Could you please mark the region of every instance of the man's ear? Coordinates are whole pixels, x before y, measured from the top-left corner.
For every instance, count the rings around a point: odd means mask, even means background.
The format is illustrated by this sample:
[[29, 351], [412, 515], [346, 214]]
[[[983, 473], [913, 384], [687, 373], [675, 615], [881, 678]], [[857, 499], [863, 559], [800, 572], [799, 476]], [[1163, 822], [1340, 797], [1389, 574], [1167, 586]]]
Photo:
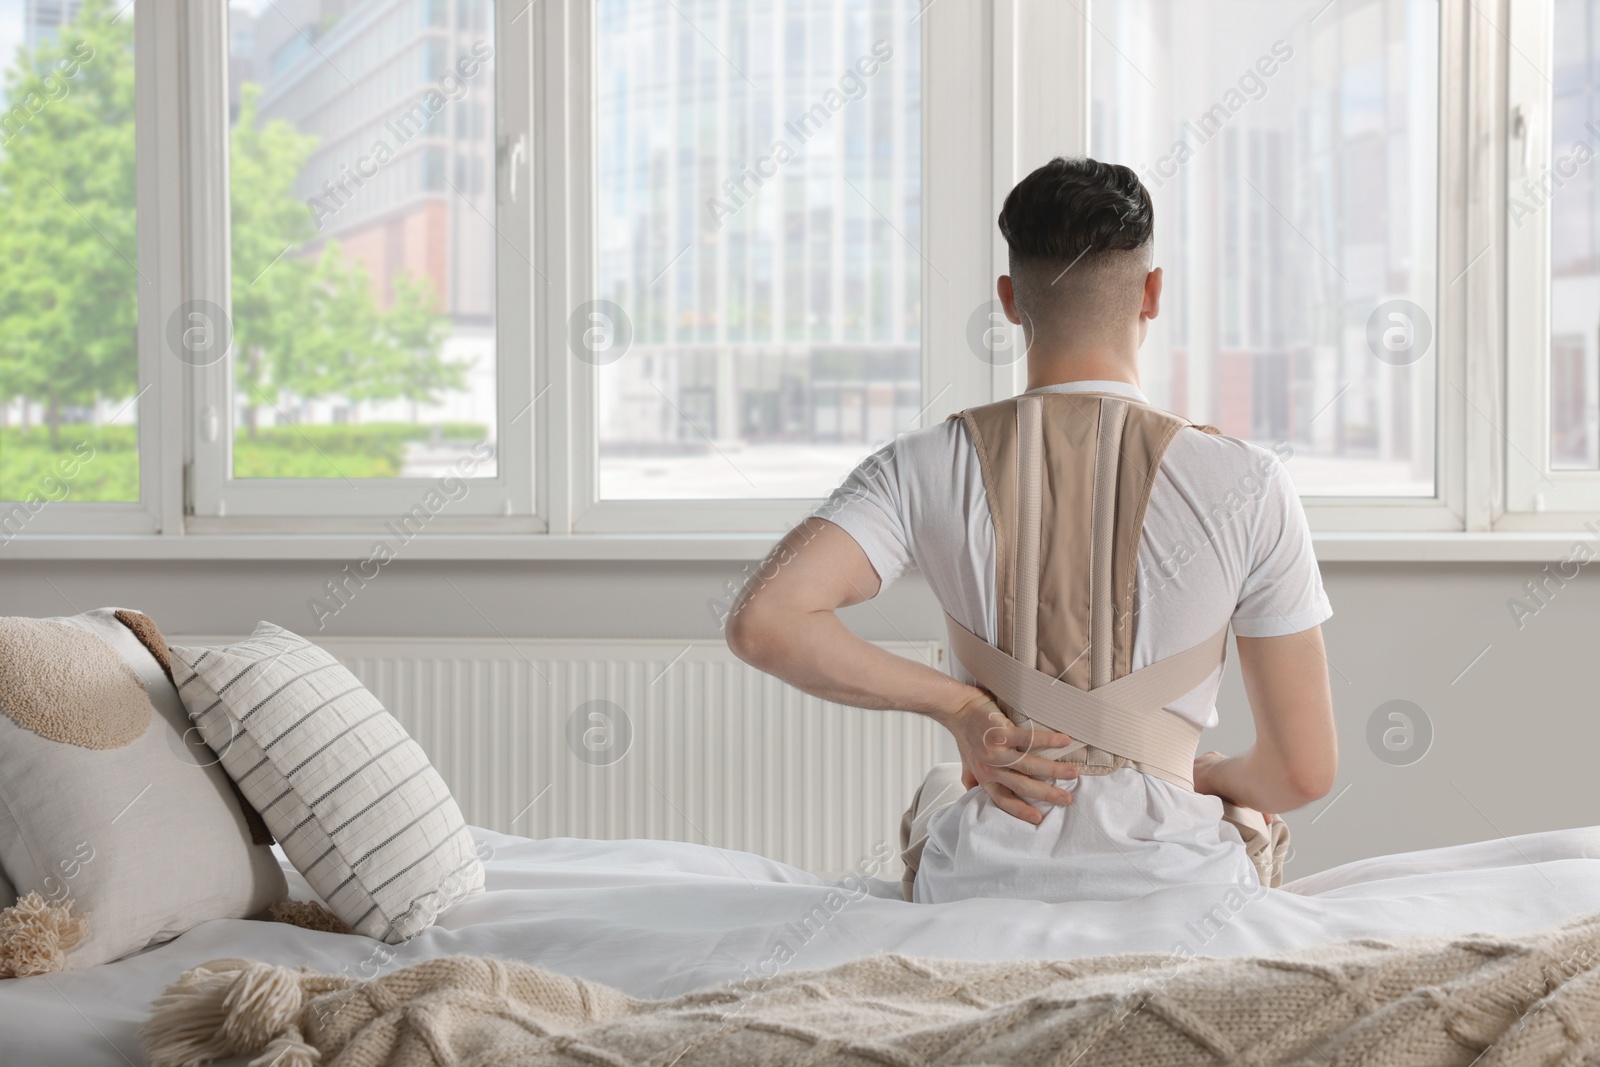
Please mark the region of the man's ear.
[[997, 294], [1007, 318], [1011, 323], [1020, 325], [1022, 321], [1017, 310], [1011, 277], [1007, 275], [1000, 275], [997, 282]]
[[1144, 295], [1141, 316], [1146, 319], [1153, 319], [1159, 315], [1163, 276], [1161, 267], [1156, 267], [1147, 274], [1144, 285]]

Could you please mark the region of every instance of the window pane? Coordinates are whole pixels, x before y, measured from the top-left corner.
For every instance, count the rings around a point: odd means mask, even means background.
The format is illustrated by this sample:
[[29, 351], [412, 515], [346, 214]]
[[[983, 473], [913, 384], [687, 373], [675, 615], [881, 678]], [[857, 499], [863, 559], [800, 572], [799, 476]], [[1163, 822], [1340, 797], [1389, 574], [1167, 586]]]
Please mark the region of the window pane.
[[[139, 278], [135, 243], [134, 6], [126, 0], [0, 0], [0, 197], [4, 202], [0, 232], [0, 500], [135, 502], [139, 485], [135, 395], [139, 390], [136, 336]], [[19, 532], [26, 521], [14, 507], [0, 512], [0, 537]]]
[[1550, 338], [1551, 464], [1558, 469], [1595, 469], [1600, 466], [1600, 348], [1597, 337], [1600, 303], [1600, 188], [1588, 164], [1595, 150], [1600, 121], [1600, 4], [1592, 0], [1556, 0], [1554, 15], [1553, 135], [1549, 174], [1519, 190], [1513, 185], [1510, 212], [1513, 226], [1537, 225], [1541, 209], [1548, 201], [1551, 257]]
[[1438, 7], [1434, 0], [1123, 0], [1093, 7], [1091, 155], [1132, 166], [1150, 189], [1156, 208], [1156, 263], [1164, 268], [1165, 301], [1142, 352], [1142, 377], [1153, 402], [1294, 457], [1286, 466], [1302, 494], [1433, 495], [1435, 446]]
[[759, 0], [731, 5], [709, 0], [600, 0], [598, 10], [599, 301], [572, 316], [575, 355], [598, 366], [601, 492], [607, 498], [755, 498], [824, 496], [871, 448], [916, 425], [921, 407], [920, 50], [917, 0], [883, 0], [845, 5], [804, 0]]
[[234, 476], [328, 478], [434, 477], [465, 461], [478, 476], [494, 475], [496, 464], [476, 459], [495, 439], [495, 237], [493, 7], [490, 0], [234, 0], [230, 8], [230, 50], [233, 375], [235, 384]]

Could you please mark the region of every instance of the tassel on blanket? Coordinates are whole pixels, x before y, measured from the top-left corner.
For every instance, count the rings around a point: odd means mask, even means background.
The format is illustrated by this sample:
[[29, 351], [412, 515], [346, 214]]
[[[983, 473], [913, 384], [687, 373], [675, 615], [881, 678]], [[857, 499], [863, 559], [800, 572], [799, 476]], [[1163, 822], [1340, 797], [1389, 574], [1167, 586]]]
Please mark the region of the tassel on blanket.
[[[236, 959], [215, 960], [185, 973], [155, 1001], [153, 1014], [140, 1033], [150, 1067], [199, 1067], [228, 1056], [250, 1055], [250, 1067], [319, 1067], [328, 1063], [433, 1067], [465, 1063], [525, 1063], [523, 1040], [565, 1042], [564, 1034], [579, 1026], [616, 1018], [644, 1004], [616, 990], [510, 961], [472, 957], [443, 957], [426, 960], [368, 981]], [[518, 1056], [489, 1055], [508, 1035], [516, 1039]], [[624, 1056], [605, 1059], [607, 1063], [643, 1062]]]
[[87, 935], [88, 916], [71, 916], [71, 898], [58, 903], [48, 902], [36, 892], [31, 892], [0, 912], [0, 978], [30, 976], [66, 970], [66, 954]]
[[141, 1032], [152, 1067], [195, 1067], [230, 1056], [268, 1052], [251, 1064], [312, 1067], [321, 1060], [317, 1050], [304, 1041], [298, 1025], [302, 1008], [309, 997], [354, 983], [352, 979], [315, 975], [306, 970], [230, 958], [213, 961], [187, 971], [156, 1000], [152, 1017]]
[[261, 1056], [249, 1062], [248, 1067], [318, 1067], [321, 1061], [321, 1054], [316, 1048], [305, 1041], [297, 1027], [292, 1027], [283, 1034], [269, 1042]]

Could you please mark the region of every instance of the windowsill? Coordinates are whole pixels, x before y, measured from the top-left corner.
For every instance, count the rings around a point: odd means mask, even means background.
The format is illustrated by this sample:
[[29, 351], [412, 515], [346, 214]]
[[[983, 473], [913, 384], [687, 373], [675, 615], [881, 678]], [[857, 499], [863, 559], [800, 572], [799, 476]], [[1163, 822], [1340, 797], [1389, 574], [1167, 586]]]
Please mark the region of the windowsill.
[[[605, 534], [557, 535], [431, 534], [419, 536], [393, 552], [396, 559], [447, 561], [667, 561], [746, 562], [761, 560], [777, 540], [777, 534]], [[160, 561], [243, 560], [360, 560], [372, 555], [375, 534], [218, 534], [173, 536], [129, 535], [19, 535], [0, 543], [0, 566], [8, 560]], [[1489, 533], [1320, 532], [1312, 535], [1319, 562], [1547, 562], [1569, 558], [1575, 543], [1592, 539], [1582, 531]]]

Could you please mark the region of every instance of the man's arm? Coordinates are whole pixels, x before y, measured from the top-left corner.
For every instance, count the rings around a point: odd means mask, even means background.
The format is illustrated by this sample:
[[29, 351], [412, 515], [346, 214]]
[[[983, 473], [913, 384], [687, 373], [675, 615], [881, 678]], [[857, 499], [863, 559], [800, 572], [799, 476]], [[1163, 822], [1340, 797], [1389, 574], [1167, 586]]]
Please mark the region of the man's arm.
[[988, 790], [999, 808], [1036, 825], [1043, 817], [1029, 801], [1068, 804], [1072, 796], [1046, 779], [1073, 777], [1070, 770], [1029, 750], [1070, 745], [1067, 735], [1034, 731], [1012, 724], [985, 691], [962, 683], [929, 666], [898, 656], [856, 636], [836, 615], [837, 609], [871, 599], [880, 589], [880, 578], [860, 545], [836, 523], [812, 517], [790, 531], [747, 582], [727, 617], [727, 644], [740, 659], [817, 697], [863, 708], [905, 710], [929, 716], [952, 731], [969, 775]]
[[1300, 807], [1327, 794], [1337, 773], [1337, 743], [1325, 650], [1320, 625], [1295, 634], [1265, 638], [1236, 638], [1242, 675], [1256, 727], [1256, 741], [1244, 755], [1228, 757], [1212, 752], [1196, 758], [1195, 789], [1265, 812], [1281, 812]]

